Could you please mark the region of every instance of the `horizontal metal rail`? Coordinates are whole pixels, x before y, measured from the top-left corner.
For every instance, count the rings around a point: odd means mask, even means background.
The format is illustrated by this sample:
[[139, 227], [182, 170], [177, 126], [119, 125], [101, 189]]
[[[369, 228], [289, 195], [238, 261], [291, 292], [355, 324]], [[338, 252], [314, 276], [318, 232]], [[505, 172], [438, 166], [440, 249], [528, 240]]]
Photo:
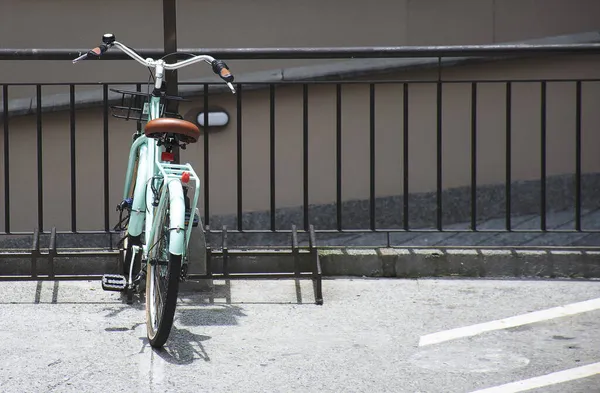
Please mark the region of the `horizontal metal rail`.
[[[342, 79], [312, 80], [246, 81], [240, 82], [241, 85], [247, 86], [257, 85], [261, 86], [296, 85], [329, 85], [338, 83], [343, 85], [398, 84], [408, 83], [417, 85], [420, 84], [434, 84], [440, 82], [436, 75], [436, 79], [377, 79], [371, 80], [367, 79], [355, 80]], [[483, 84], [504, 84], [508, 83], [519, 84], [542, 83], [542, 82], [555, 83], [600, 82], [600, 78], [581, 77], [579, 78], [534, 78], [512, 79], [496, 78], [498, 79], [453, 79], [451, 80], [441, 79], [442, 84], [468, 84], [472, 83]], [[4, 83], [0, 82], [0, 85], [9, 87], [14, 86], [20, 87], [29, 86], [96, 86], [101, 87], [104, 85], [133, 85], [142, 83], [138, 81], [110, 81], [108, 82], [47, 82], [43, 83], [29, 82], [8, 82]], [[178, 83], [181, 86], [222, 86], [222, 82], [198, 82], [186, 81]]]
[[[284, 59], [325, 59], [358, 58], [409, 58], [416, 57], [427, 58], [450, 57], [481, 57], [550, 54], [566, 53], [579, 54], [599, 53], [600, 49], [600, 44], [591, 43], [587, 44], [514, 44], [480, 45], [434, 46], [385, 46], [363, 47], [326, 47], [316, 48], [312, 47], [254, 48], [180, 48], [173, 57], [186, 58], [189, 53], [200, 53], [223, 59], [255, 60]], [[0, 60], [73, 60], [91, 48], [53, 49], [2, 48], [0, 52]], [[143, 57], [160, 58], [166, 55], [164, 50], [152, 48], [136, 50]], [[102, 58], [108, 60], [131, 60], [129, 56], [119, 51], [115, 50], [106, 53]]]

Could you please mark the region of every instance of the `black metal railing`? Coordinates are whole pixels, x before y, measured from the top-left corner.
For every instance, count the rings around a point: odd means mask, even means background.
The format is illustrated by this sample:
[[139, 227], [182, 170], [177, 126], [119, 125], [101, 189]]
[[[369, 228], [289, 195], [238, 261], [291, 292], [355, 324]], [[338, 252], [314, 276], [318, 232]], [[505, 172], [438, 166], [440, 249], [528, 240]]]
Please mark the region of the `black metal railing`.
[[[211, 175], [211, 132], [203, 132], [203, 224], [219, 228], [224, 225], [247, 241], [249, 234], [259, 234], [257, 243], [271, 243], [278, 233], [289, 234], [291, 225], [297, 225], [307, 233], [311, 224], [315, 225], [316, 232], [328, 235], [334, 243], [338, 234], [376, 234], [384, 237], [372, 242], [394, 245], [393, 234], [442, 232], [461, 233], [589, 233], [600, 232], [594, 225], [582, 226], [583, 208], [582, 132], [583, 84], [600, 82], [600, 72], [598, 78], [482, 79], [446, 80], [441, 77], [442, 57], [473, 57], [477, 58], [577, 54], [600, 54], [600, 44], [579, 45], [544, 45], [431, 47], [409, 48], [339, 48], [184, 50], [180, 52], [206, 52], [224, 59], [315, 59], [415, 57], [437, 58], [439, 71], [434, 79], [342, 79], [312, 80], [258, 81], [236, 83], [235, 109], [236, 195], [234, 212], [227, 216], [212, 214], [211, 187], [222, 180]], [[44, 217], [44, 178], [53, 174], [43, 163], [43, 87], [48, 86], [68, 86], [68, 116], [70, 167], [70, 190], [65, 190], [65, 206], [53, 206], [70, 212], [70, 227], [61, 232], [112, 233], [112, 207], [120, 201], [112, 200], [109, 186], [111, 177], [110, 160], [109, 120], [110, 116], [109, 89], [116, 85], [135, 85], [139, 92], [142, 82], [116, 83], [48, 83], [44, 84], [2, 83], [4, 172], [4, 234], [16, 234], [11, 225], [20, 217], [13, 217], [10, 188], [16, 179], [11, 179], [11, 117], [9, 113], [10, 90], [15, 86], [31, 86], [35, 87], [36, 105], [31, 114], [36, 120], [37, 196], [37, 227], [42, 233], [49, 232]], [[103, 220], [97, 231], [79, 231], [77, 202], [77, 91], [79, 86], [101, 85], [102, 130]], [[575, 120], [573, 124], [575, 150], [573, 180], [572, 228], [548, 224], [548, 161], [552, 159], [548, 154], [548, 88], [549, 84], [571, 84], [576, 94], [565, 99], [565, 105], [575, 106]], [[525, 214], [514, 211], [516, 186], [513, 177], [513, 111], [514, 87], [519, 84], [539, 84], [539, 130], [540, 170], [535, 189], [539, 225], [522, 229], [514, 226], [515, 214]], [[444, 87], [451, 84], [461, 84], [469, 87], [469, 138], [463, 142], [470, 145], [469, 183], [460, 193], [460, 203], [468, 205], [469, 215], [464, 217], [465, 226], [445, 227], [446, 220], [455, 225], [444, 202], [447, 191], [444, 187]], [[434, 204], [431, 220], [413, 225], [414, 205], [420, 210], [425, 204], [411, 200], [410, 173], [410, 119], [411, 87], [426, 84], [435, 85], [435, 141], [435, 191], [425, 198], [433, 198]], [[504, 165], [503, 210], [496, 204], [481, 208], [478, 203], [478, 98], [481, 84], [503, 85], [505, 108], [499, 108], [505, 120], [505, 160], [495, 165]], [[334, 150], [335, 160], [335, 196], [330, 204], [325, 204], [312, 213], [309, 168], [311, 154], [309, 147], [309, 103], [311, 87], [325, 84], [334, 88], [335, 98]], [[296, 208], [280, 208], [277, 201], [276, 116], [277, 88], [298, 85], [301, 90], [301, 202]], [[343, 154], [344, 128], [343, 119], [344, 85], [368, 85], [368, 183], [365, 187], [366, 200], [343, 207], [348, 202], [343, 190], [343, 169], [346, 158]], [[262, 213], [245, 211], [244, 158], [250, 154], [244, 151], [244, 119], [254, 116], [244, 110], [246, 92], [265, 87], [268, 94], [268, 144], [264, 150], [269, 157], [268, 174], [268, 200]], [[401, 193], [386, 202], [389, 209], [381, 212], [377, 194], [377, 88], [384, 85], [395, 85], [401, 88], [399, 98], [402, 121], [396, 130], [401, 140], [402, 169], [389, 168], [389, 176], [395, 176], [402, 187]], [[0, 49], [0, 60], [71, 60], [81, 50], [28, 50]], [[180, 83], [178, 87], [197, 88], [204, 109], [210, 107], [213, 82]], [[344, 225], [347, 210], [365, 210], [350, 228]], [[480, 225], [483, 221], [503, 217], [504, 227], [485, 228]], [[159, 50], [141, 50], [141, 55], [159, 57]], [[123, 55], [115, 52], [107, 55], [107, 59], [125, 59]], [[256, 220], [267, 224], [254, 225], [252, 219], [260, 215], [265, 219]], [[209, 111], [204, 110], [206, 124]], [[401, 240], [408, 242], [415, 237]]]
[[[204, 53], [225, 60], [264, 60], [287, 59], [320, 59], [395, 58], [421, 58], [482, 57], [525, 55], [529, 56], [538, 55], [567, 54], [597, 54], [600, 49], [600, 43], [575, 43], [571, 44], [518, 44], [433, 46], [383, 47], [332, 47], [266, 48], [182, 48], [177, 51], [179, 59], [186, 59], [188, 53]], [[89, 50], [89, 48], [55, 49], [34, 49], [0, 48], [0, 60], [73, 60]], [[164, 50], [154, 48], [152, 49], [137, 49], [142, 58], [162, 58], [165, 54]], [[129, 56], [119, 51], [108, 51], [102, 58], [108, 60], [130, 60]]]

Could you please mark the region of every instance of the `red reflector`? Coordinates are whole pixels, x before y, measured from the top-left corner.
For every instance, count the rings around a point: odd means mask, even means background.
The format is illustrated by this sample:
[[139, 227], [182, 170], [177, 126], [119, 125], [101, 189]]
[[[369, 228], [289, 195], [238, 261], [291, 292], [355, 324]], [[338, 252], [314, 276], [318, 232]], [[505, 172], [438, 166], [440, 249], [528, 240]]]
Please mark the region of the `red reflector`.
[[190, 173], [188, 172], [183, 172], [181, 177], [181, 181], [184, 183], [188, 183], [190, 179]]
[[174, 161], [174, 154], [172, 153], [166, 152], [162, 152], [161, 156], [161, 160], [164, 161], [170, 162]]

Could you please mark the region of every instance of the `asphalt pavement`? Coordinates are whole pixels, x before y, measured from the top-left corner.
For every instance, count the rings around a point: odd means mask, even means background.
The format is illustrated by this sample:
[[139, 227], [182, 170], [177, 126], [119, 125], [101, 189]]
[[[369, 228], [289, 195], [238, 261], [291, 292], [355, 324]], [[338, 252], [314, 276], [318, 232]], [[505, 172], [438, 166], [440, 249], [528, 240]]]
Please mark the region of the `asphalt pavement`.
[[0, 392], [425, 392], [429, 393], [514, 391], [588, 393], [600, 392], [600, 281], [549, 280], [367, 279], [336, 278], [323, 281], [324, 305], [315, 305], [311, 281], [216, 281], [213, 292], [189, 287], [181, 295], [174, 328], [164, 350], [155, 351], [147, 344], [143, 298], [128, 306], [117, 293], [101, 291], [100, 282], [0, 282], [0, 336], [3, 345], [0, 361]]

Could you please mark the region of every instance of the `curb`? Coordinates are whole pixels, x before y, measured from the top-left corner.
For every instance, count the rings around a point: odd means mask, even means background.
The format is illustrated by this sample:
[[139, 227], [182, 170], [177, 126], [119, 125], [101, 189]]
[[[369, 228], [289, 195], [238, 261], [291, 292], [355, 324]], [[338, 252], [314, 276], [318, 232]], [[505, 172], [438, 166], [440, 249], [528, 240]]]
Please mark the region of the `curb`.
[[[542, 249], [468, 248], [347, 248], [338, 249], [320, 249], [319, 253], [323, 276], [395, 277], [404, 278], [448, 277], [452, 276], [465, 277], [513, 278], [522, 277], [553, 278], [600, 278], [600, 250]], [[96, 275], [118, 271], [117, 257], [92, 257], [84, 259], [59, 258], [54, 259], [54, 271], [56, 275], [67, 274]], [[237, 256], [235, 260], [236, 270], [242, 270], [267, 273], [293, 269], [292, 259], [288, 257], [253, 257]], [[30, 275], [31, 263], [29, 259], [4, 258], [0, 260], [0, 275]], [[42, 255], [37, 262], [38, 275], [48, 274], [48, 258]], [[219, 268], [222, 262], [220, 257], [216, 257], [214, 268]]]
[[457, 248], [453, 249], [425, 248], [370, 248], [366, 249], [333, 249], [319, 251], [324, 276], [340, 276], [390, 277], [405, 278], [458, 276], [465, 277], [503, 277], [576, 278], [600, 278], [600, 251], [547, 249]]
[[460, 248], [451, 249], [421, 248], [380, 248], [378, 249], [342, 249], [322, 250], [320, 255], [324, 275], [332, 276], [345, 275], [351, 276], [408, 278], [457, 276], [462, 277], [501, 277], [576, 278], [600, 278], [600, 251], [544, 249]]

